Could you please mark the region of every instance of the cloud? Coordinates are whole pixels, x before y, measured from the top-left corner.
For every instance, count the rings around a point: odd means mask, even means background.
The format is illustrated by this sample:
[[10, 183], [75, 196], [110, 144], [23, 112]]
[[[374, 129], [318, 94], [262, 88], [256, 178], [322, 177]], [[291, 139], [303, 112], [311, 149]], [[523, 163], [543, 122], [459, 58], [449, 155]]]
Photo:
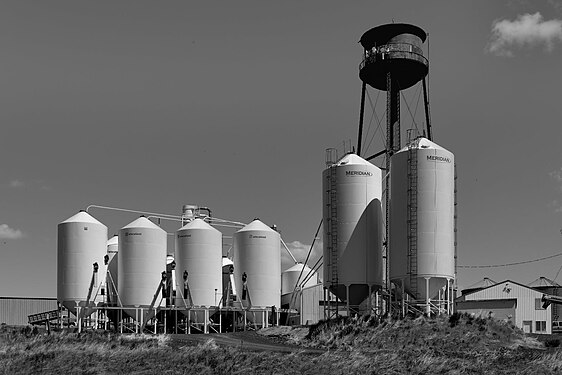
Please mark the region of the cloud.
[[534, 14], [528, 14], [519, 15], [516, 19], [512, 21], [504, 19], [494, 21], [492, 25], [492, 37], [487, 49], [491, 53], [499, 56], [512, 57], [514, 48], [519, 47], [530, 47], [543, 46], [549, 52], [554, 49], [555, 43], [562, 42], [562, 20], [554, 19], [545, 21], [540, 13], [538, 12]]
[[12, 180], [9, 182], [9, 186], [12, 188], [21, 188], [25, 186], [25, 183], [23, 181], [15, 179], [16, 180]]
[[11, 228], [6, 224], [0, 224], [0, 239], [19, 239], [23, 237], [24, 236], [22, 232], [20, 230]]
[[550, 202], [548, 206], [554, 210], [554, 212], [558, 213], [562, 212], [562, 202], [561, 202], [557, 200], [554, 200]]
[[562, 168], [559, 169], [549, 173], [549, 176], [554, 179], [554, 181], [558, 184], [561, 191], [562, 191]]
[[[304, 262], [310, 249], [310, 245], [305, 244], [299, 241], [287, 242], [287, 246], [291, 252], [298, 262]], [[316, 240], [308, 262], [308, 263], [311, 268], [322, 255], [322, 240]], [[283, 249], [281, 259], [282, 257], [282, 264], [283, 270], [288, 268], [292, 266], [294, 262], [285, 249]]]

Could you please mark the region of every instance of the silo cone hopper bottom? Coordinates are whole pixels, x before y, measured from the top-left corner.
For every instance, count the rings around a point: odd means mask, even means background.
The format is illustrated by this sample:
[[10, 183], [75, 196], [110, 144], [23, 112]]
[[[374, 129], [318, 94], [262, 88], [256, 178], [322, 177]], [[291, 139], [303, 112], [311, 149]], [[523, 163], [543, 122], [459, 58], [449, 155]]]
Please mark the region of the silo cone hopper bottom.
[[[80, 314], [82, 318], [89, 317], [94, 311], [93, 307], [96, 307], [95, 303], [91, 301], [86, 305], [86, 301], [78, 301], [78, 307], [80, 307]], [[75, 300], [70, 301], [66, 300], [61, 303], [63, 307], [67, 309], [69, 313], [74, 314], [72, 315], [77, 316], [77, 305]]]
[[[369, 297], [369, 286], [365, 284], [353, 284], [349, 286], [349, 296], [347, 296], [347, 287], [344, 285], [331, 286], [329, 289], [336, 297], [344, 303], [349, 304], [349, 306], [359, 306], [363, 302]], [[376, 286], [371, 286], [371, 292], [377, 291], [378, 287]]]
[[[414, 300], [425, 301], [428, 299], [435, 300], [439, 299], [440, 290], [443, 294], [448, 284], [446, 278], [440, 277], [429, 277], [429, 291], [427, 290], [426, 279], [425, 277], [417, 277], [417, 292], [413, 290], [408, 279], [406, 279], [404, 287], [405, 293], [416, 299]], [[402, 289], [401, 279], [392, 280], [398, 290]]]
[[155, 312], [154, 308], [151, 309], [147, 306], [139, 306], [139, 308], [128, 306], [123, 308], [123, 318], [128, 317], [134, 320], [142, 323], [146, 322], [155, 316]]

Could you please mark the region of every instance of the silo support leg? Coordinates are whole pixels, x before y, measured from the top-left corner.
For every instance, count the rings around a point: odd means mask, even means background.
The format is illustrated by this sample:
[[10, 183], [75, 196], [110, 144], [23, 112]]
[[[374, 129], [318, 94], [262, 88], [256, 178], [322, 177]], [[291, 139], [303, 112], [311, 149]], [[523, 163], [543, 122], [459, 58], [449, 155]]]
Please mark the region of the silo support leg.
[[429, 318], [431, 314], [430, 297], [430, 291], [429, 287], [430, 283], [430, 278], [427, 277], [425, 278], [426, 282], [426, 313]]

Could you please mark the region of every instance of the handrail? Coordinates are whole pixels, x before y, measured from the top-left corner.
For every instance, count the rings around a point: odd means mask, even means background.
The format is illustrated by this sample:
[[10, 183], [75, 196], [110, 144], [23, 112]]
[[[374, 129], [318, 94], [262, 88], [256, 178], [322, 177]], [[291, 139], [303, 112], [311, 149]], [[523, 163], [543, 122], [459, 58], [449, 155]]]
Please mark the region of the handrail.
[[367, 51], [367, 54], [359, 65], [359, 69], [364, 68], [367, 64], [382, 60], [386, 57], [384, 56], [391, 54], [395, 52], [399, 52], [409, 54], [413, 57], [417, 57], [417, 59], [422, 59], [427, 66], [429, 63], [427, 58], [423, 55], [423, 51], [417, 46], [409, 43], [390, 43], [385, 45], [380, 46], [371, 51]]

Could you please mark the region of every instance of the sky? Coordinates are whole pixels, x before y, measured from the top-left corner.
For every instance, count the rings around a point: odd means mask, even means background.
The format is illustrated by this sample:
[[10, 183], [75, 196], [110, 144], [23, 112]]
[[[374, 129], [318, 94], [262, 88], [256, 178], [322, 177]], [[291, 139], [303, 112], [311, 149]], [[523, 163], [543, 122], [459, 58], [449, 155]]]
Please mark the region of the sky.
[[[455, 154], [458, 178], [458, 264], [462, 266], [487, 266], [529, 261], [562, 253], [562, 107], [559, 95], [562, 87], [562, 1], [328, 1], [238, 2], [182, 1], [14, 1], [0, 3], [0, 296], [56, 297], [56, 225], [91, 204], [178, 215], [184, 203], [210, 207], [216, 217], [247, 223], [258, 217], [268, 225], [276, 224], [298, 259], [303, 261], [321, 218], [321, 174], [325, 166], [325, 149], [357, 143], [361, 87], [358, 72], [362, 51], [358, 41], [367, 29], [390, 22], [413, 23], [430, 34], [424, 46], [430, 61], [429, 86], [433, 140]], [[458, 268], [457, 283], [461, 290], [488, 276], [498, 282], [508, 278], [526, 285], [540, 276], [554, 278], [562, 266], [562, 256], [510, 267]], [[384, 94], [369, 88], [364, 155], [381, 151], [382, 133], [374, 130], [383, 117]], [[418, 86], [405, 91], [402, 118], [403, 129], [422, 122]], [[89, 212], [107, 226], [111, 236], [139, 215], [94, 208]], [[169, 233], [179, 229], [176, 222], [161, 223]], [[284, 267], [291, 266], [285, 254]]]

